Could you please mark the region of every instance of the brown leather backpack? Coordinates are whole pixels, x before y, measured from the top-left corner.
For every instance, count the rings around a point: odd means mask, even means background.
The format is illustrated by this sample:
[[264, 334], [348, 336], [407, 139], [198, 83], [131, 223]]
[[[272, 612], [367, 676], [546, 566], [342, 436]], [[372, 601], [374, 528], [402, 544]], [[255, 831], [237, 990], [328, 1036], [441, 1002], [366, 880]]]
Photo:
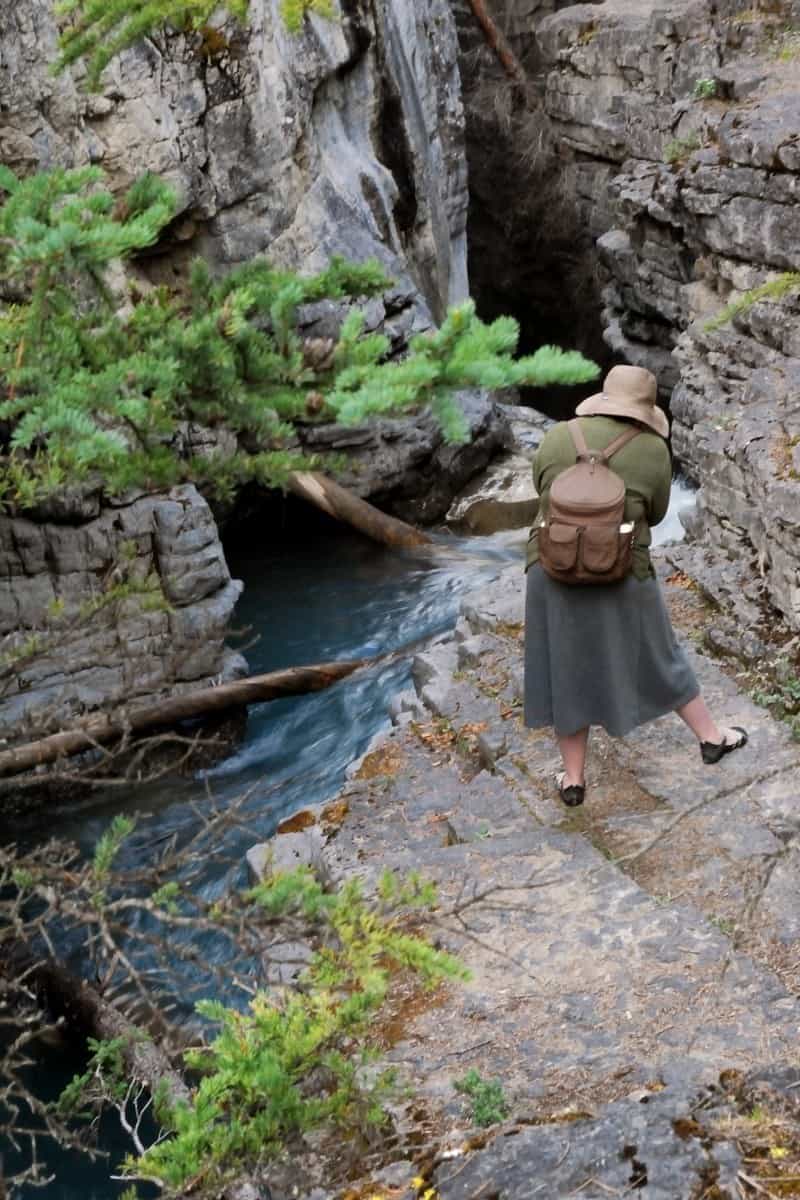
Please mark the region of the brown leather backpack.
[[633, 523], [624, 524], [625, 483], [607, 464], [614, 455], [640, 433], [640, 429], [633, 428], [616, 438], [604, 450], [589, 450], [578, 419], [567, 423], [576, 449], [577, 464], [561, 472], [550, 486], [548, 510], [538, 529], [539, 560], [543, 568], [552, 578], [567, 584], [605, 584], [622, 580], [630, 571], [636, 529]]

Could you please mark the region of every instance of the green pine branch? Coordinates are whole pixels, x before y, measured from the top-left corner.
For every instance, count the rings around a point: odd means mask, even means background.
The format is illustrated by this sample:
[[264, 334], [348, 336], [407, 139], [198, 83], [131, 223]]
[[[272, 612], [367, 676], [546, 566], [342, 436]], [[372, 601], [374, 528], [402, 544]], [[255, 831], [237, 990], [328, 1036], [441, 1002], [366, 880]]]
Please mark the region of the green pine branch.
[[705, 323], [703, 327], [706, 332], [714, 332], [750, 310], [759, 302], [765, 300], [779, 301], [789, 293], [800, 286], [800, 272], [786, 272], [755, 288], [745, 292]]
[[[221, 5], [218, 0], [60, 0], [55, 7], [55, 13], [65, 24], [59, 42], [59, 55], [53, 67], [54, 74], [80, 62], [86, 63], [88, 90], [98, 90], [104, 70], [115, 57], [141, 40], [170, 28], [182, 32], [202, 32], [209, 43], [220, 40], [224, 45], [224, 36], [209, 23], [219, 10], [242, 23], [247, 20], [249, 0], [227, 0]], [[282, 0], [281, 13], [288, 31], [296, 35], [301, 32], [307, 14], [314, 13], [333, 21], [337, 16], [334, 0]]]
[[[469, 433], [456, 394], [463, 389], [578, 382], [594, 378], [599, 369], [577, 354], [543, 346], [534, 356], [514, 359], [519, 327], [509, 317], [483, 324], [471, 302], [451, 310], [440, 329], [415, 338], [406, 357], [391, 360], [388, 338], [364, 331], [364, 316], [354, 307], [334, 339], [303, 340], [296, 320], [299, 306], [326, 298], [354, 303], [385, 292], [391, 283], [377, 263], [352, 264], [336, 257], [316, 276], [299, 276], [257, 259], [216, 281], [204, 262], [193, 265], [186, 296], [158, 289], [139, 299], [124, 320], [114, 310], [102, 277], [109, 263], [153, 245], [176, 210], [172, 192], [151, 175], [137, 182], [121, 202], [115, 202], [96, 167], [75, 171], [56, 170], [19, 181], [8, 171], [0, 173], [5, 202], [0, 209], [0, 273], [29, 295], [27, 301], [0, 312], [0, 504], [25, 509], [45, 495], [92, 475], [113, 495], [133, 486], [161, 488], [190, 479], [217, 496], [232, 497], [247, 479], [274, 487], [286, 486], [291, 471], [317, 464], [296, 452], [296, 424], [318, 420], [365, 421], [375, 416], [429, 407], [449, 441], [465, 441]], [[200, 458], [181, 448], [185, 423], [235, 432], [241, 450]]]

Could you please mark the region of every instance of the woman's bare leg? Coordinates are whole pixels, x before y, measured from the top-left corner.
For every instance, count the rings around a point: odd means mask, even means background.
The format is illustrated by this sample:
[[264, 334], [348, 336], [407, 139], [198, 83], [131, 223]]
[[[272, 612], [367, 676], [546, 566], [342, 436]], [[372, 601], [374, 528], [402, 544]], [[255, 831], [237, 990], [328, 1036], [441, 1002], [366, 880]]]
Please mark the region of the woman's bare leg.
[[720, 729], [715, 722], [702, 696], [698, 695], [691, 701], [676, 710], [678, 716], [688, 725], [699, 741], [719, 744], [728, 739], [729, 731]]
[[723, 742], [723, 733], [716, 724], [702, 696], [698, 696], [676, 710], [677, 715], [683, 720], [700, 741], [719, 743]]
[[565, 773], [563, 787], [575, 786], [584, 786], [585, 780], [584, 776], [589, 730], [589, 726], [572, 734], [564, 735], [555, 732], [556, 738], [561, 755]]

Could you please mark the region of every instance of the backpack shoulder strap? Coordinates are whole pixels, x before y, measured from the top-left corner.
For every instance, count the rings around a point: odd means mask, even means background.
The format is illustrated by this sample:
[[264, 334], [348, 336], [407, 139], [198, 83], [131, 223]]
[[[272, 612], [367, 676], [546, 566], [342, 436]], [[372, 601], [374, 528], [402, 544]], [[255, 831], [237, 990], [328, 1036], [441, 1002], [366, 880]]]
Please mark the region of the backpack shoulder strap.
[[599, 457], [607, 464], [610, 459], [621, 449], [640, 434], [643, 431], [637, 428], [633, 428], [620, 435], [607, 446], [601, 452], [597, 452]]
[[593, 450], [589, 449], [578, 418], [574, 418], [567, 423], [576, 451], [577, 458], [587, 460], [598, 459], [605, 464], [621, 449], [640, 434], [642, 430], [634, 427], [627, 430], [616, 438], [603, 449]]
[[567, 423], [567, 426], [573, 442], [578, 460], [590, 458], [591, 454], [588, 447], [578, 418], [574, 418]]

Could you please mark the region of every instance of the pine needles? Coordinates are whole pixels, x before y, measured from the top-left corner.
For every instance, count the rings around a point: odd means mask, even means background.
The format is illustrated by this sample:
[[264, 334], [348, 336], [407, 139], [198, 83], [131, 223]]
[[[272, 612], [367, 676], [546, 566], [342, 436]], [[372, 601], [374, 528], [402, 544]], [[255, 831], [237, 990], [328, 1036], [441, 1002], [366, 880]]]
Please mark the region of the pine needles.
[[[103, 71], [116, 56], [142, 39], [170, 28], [182, 32], [208, 31], [213, 16], [220, 8], [219, 0], [60, 0], [55, 9], [57, 15], [67, 22], [59, 42], [60, 54], [52, 69], [58, 73], [77, 63], [85, 61], [87, 71], [86, 86], [91, 91], [98, 90]], [[282, 0], [281, 14], [288, 31], [294, 35], [301, 32], [306, 15], [313, 12], [329, 20], [337, 18], [334, 0]], [[225, 0], [222, 8], [232, 17], [242, 22], [247, 19], [249, 0]]]
[[800, 287], [800, 272], [785, 272], [757, 287], [745, 292], [724, 308], [714, 317], [705, 323], [703, 327], [706, 332], [714, 332], [754, 307], [759, 302], [765, 300], [777, 301], [783, 298], [791, 291]]
[[297, 34], [301, 31], [307, 13], [312, 12], [329, 20], [335, 19], [336, 13], [333, 0], [282, 0], [281, 10], [283, 19], [287, 28], [290, 33]]
[[[84, 59], [87, 65], [87, 85], [90, 90], [98, 89], [102, 73], [114, 57], [143, 38], [167, 27], [183, 31], [197, 30], [206, 25], [219, 5], [218, 0], [61, 0], [56, 7], [56, 14], [69, 21], [60, 39], [60, 55], [53, 67], [57, 73]], [[248, 8], [248, 0], [226, 0], [226, 9], [234, 17], [244, 21]]]
[[[367, 332], [356, 302], [383, 292], [392, 284], [376, 262], [354, 264], [337, 257], [320, 273], [305, 278], [257, 259], [216, 280], [202, 261], [193, 266], [187, 296], [157, 289], [140, 298], [122, 317], [104, 281], [108, 265], [154, 244], [175, 213], [175, 198], [167, 185], [147, 175], [116, 205], [97, 168], [43, 173], [22, 181], [3, 168], [0, 183], [8, 198], [0, 209], [0, 272], [26, 300], [0, 313], [0, 504], [25, 509], [55, 491], [90, 477], [112, 495], [133, 487], [161, 488], [192, 480], [220, 498], [229, 498], [249, 479], [270, 487], [285, 486], [290, 471], [316, 464], [294, 450], [296, 423], [323, 420], [357, 423], [378, 415], [430, 407], [449, 442], [466, 441], [469, 433], [456, 394], [462, 389], [583, 382], [596, 377], [599, 369], [576, 353], [544, 346], [532, 356], [514, 360], [519, 328], [511, 318], [481, 323], [471, 302], [451, 310], [441, 328], [415, 338], [405, 358], [391, 358], [388, 338]], [[296, 322], [299, 306], [323, 299], [339, 300], [351, 308], [336, 336], [320, 347], [304, 340]], [[185, 446], [187, 424], [235, 435], [234, 449], [195, 456]]]

